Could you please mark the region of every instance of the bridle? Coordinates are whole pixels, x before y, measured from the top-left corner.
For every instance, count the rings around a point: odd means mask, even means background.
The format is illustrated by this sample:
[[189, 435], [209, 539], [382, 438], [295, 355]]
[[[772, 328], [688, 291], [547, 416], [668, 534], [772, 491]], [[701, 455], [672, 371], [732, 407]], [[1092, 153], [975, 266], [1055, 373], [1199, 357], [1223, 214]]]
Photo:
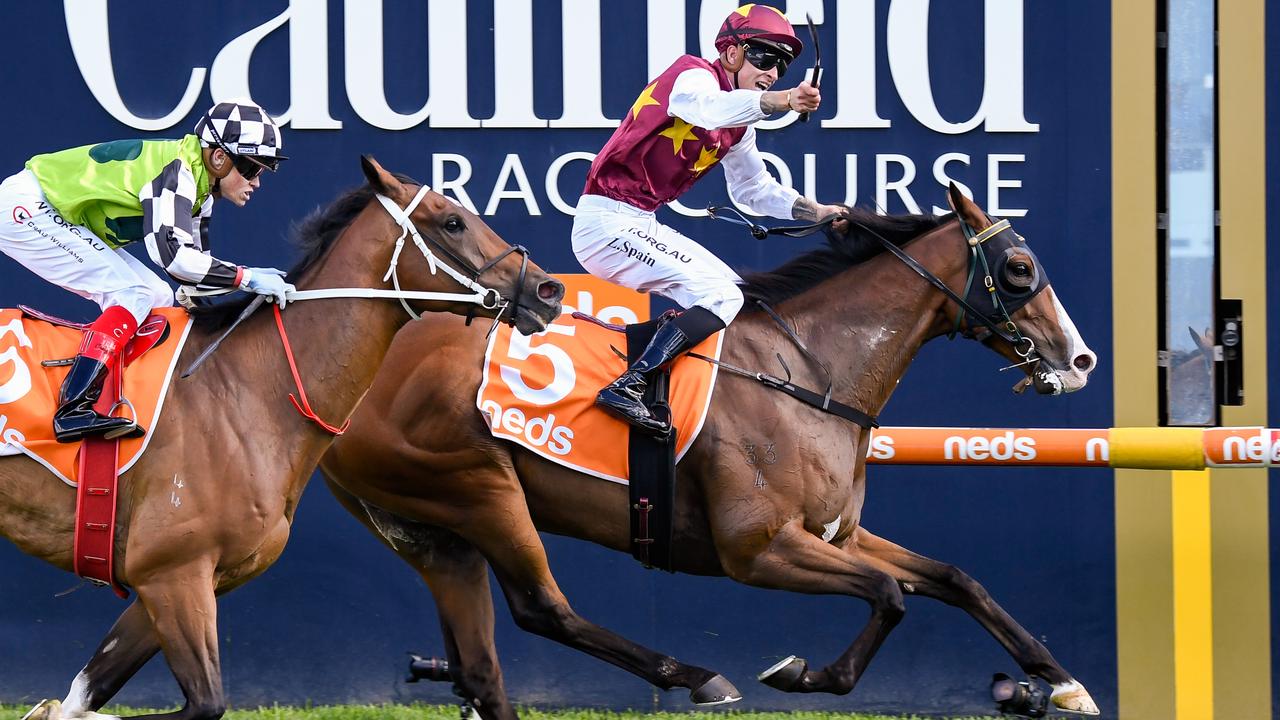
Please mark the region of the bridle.
[[[432, 274], [439, 268], [462, 285], [476, 293], [469, 302], [490, 310], [501, 307], [495, 319], [495, 326], [509, 310], [509, 324], [514, 324], [521, 306], [520, 302], [527, 273], [529, 252], [523, 245], [513, 245], [478, 268], [444, 244], [429, 236], [424, 237], [412, 221], [411, 215], [431, 188], [423, 184], [408, 205], [402, 209], [389, 198], [381, 194], [376, 195], [377, 199], [402, 229], [395, 246], [389, 268], [382, 280], [391, 279], [397, 292], [401, 292], [397, 272], [397, 264], [407, 236], [412, 236], [414, 243], [427, 260]], [[514, 286], [512, 299], [508, 301], [495, 289], [479, 284], [479, 278], [512, 253], [521, 255], [521, 266]], [[414, 320], [420, 317], [406, 302], [410, 293], [404, 293], [400, 303]], [[436, 258], [432, 248], [451, 262], [445, 263]]]
[[[397, 298], [410, 317], [416, 320], [422, 317], [408, 305], [408, 300], [419, 300], [467, 303], [491, 310], [498, 309], [490, 334], [509, 310], [508, 323], [514, 326], [519, 312], [521, 295], [528, 268], [528, 250], [522, 246], [511, 246], [478, 269], [450, 248], [429, 236], [424, 237], [412, 221], [411, 215], [431, 189], [423, 184], [406, 208], [401, 208], [389, 198], [381, 194], [375, 196], [401, 229], [383, 282], [391, 279], [394, 290], [367, 288], [333, 288], [286, 292], [286, 301], [292, 301], [328, 298]], [[432, 275], [440, 268], [472, 293], [451, 293], [403, 290], [400, 286], [397, 269], [406, 238], [410, 236], [428, 263]], [[279, 308], [273, 306], [277, 326], [292, 375], [298, 390], [297, 395], [290, 394], [290, 399], [300, 413], [330, 434], [342, 435], [350, 421], [339, 427], [325, 422], [312, 409], [302, 384]], [[482, 285], [478, 279], [512, 252], [521, 254], [521, 264], [512, 299], [508, 301], [495, 289]], [[265, 302], [266, 296], [258, 295], [240, 314], [235, 321], [188, 366], [181, 377], [188, 377], [215, 351], [231, 332]], [[194, 297], [232, 293], [236, 288], [202, 290], [183, 286], [178, 293], [178, 300], [187, 306]], [[448, 259], [452, 265], [437, 258], [432, 248]], [[472, 318], [468, 313], [468, 325]]]
[[[511, 246], [478, 269], [448, 247], [428, 236], [424, 237], [411, 220], [411, 215], [430, 189], [424, 184], [404, 209], [382, 194], [375, 195], [403, 232], [398, 236], [384, 280], [391, 279], [394, 289], [364, 288], [330, 288], [311, 290], [293, 290], [286, 293], [287, 302], [334, 298], [396, 298], [414, 321], [422, 317], [407, 304], [409, 300], [436, 301], [470, 304], [489, 310], [498, 309], [489, 333], [508, 315], [506, 322], [514, 326], [521, 306], [521, 298], [528, 267], [528, 250], [522, 246]], [[403, 290], [400, 286], [397, 267], [406, 239], [410, 235], [427, 262], [432, 275], [440, 268], [472, 293], [455, 293]], [[516, 280], [512, 299], [508, 300], [497, 290], [480, 284], [479, 278], [513, 252], [521, 254], [521, 266]], [[214, 352], [231, 332], [265, 302], [265, 296], [259, 296], [252, 301], [220, 336], [204, 350], [184, 372], [182, 378], [190, 375]], [[195, 298], [230, 294], [239, 288], [221, 288], [205, 289], [183, 286], [176, 293], [178, 302], [189, 309], [195, 306]], [[428, 243], [453, 263], [461, 267], [462, 271], [438, 259]], [[473, 315], [469, 312], [467, 318], [469, 325]]]
[[[407, 313], [415, 320], [421, 317], [407, 302], [412, 300], [466, 303], [490, 310], [499, 309], [494, 322], [494, 327], [507, 316], [506, 322], [514, 325], [520, 309], [524, 283], [527, 276], [529, 252], [524, 246], [511, 246], [478, 269], [450, 248], [429, 235], [423, 235], [412, 221], [411, 215], [431, 189], [424, 184], [406, 207], [400, 208], [392, 199], [377, 193], [376, 198], [401, 229], [387, 270], [383, 277], [384, 281], [391, 280], [394, 289], [356, 288], [332, 288], [290, 291], [286, 296], [288, 302], [333, 298], [381, 298], [398, 299]], [[397, 270], [402, 251], [409, 236], [427, 261], [431, 274], [441, 269], [471, 293], [456, 293], [405, 290], [401, 288]], [[479, 283], [480, 277], [512, 253], [521, 255], [521, 264], [511, 299], [507, 299], [497, 290]], [[206, 290], [183, 288], [181, 293], [189, 298], [225, 294], [236, 290], [225, 288]], [[437, 253], [444, 256], [448, 263], [437, 257]]]
[[[1022, 334], [1010, 316], [1049, 285], [1033, 254], [1007, 220], [998, 221], [978, 232], [957, 214], [957, 219], [966, 237], [968, 250], [968, 276], [963, 297], [956, 293], [940, 279], [894, 243], [855, 219], [835, 214], [808, 225], [769, 228], [753, 222], [732, 207], [707, 207], [707, 216], [745, 226], [754, 238], [763, 240], [772, 234], [794, 237], [803, 237], [830, 226], [837, 219], [843, 219], [867, 232], [885, 248], [960, 307], [955, 328], [947, 335], [952, 339], [957, 333], [989, 343], [992, 336], [1007, 340], [1022, 361], [1001, 370], [1040, 363], [1033, 341]], [[825, 394], [792, 383], [791, 372], [780, 352], [774, 354], [785, 372], [785, 377], [749, 370], [718, 359], [694, 353], [689, 354], [723, 370], [758, 381], [765, 386], [784, 393], [812, 407], [854, 423], [865, 429], [878, 427], [877, 419], [863, 411], [832, 399], [834, 385], [829, 367], [811, 351], [781, 315], [757, 298], [755, 302], [822, 373], [826, 380]], [[1006, 263], [1015, 249], [1031, 258], [1037, 272], [1025, 286], [1011, 290], [993, 276], [989, 254], [996, 251]], [[965, 318], [971, 318], [990, 332], [985, 338], [973, 331], [974, 322], [964, 323]], [[985, 313], [975, 307], [989, 299], [993, 310]], [[982, 285], [974, 285], [980, 267], [983, 278]]]
[[[1037, 274], [1033, 282], [1025, 291], [1016, 293], [1008, 290], [993, 277], [990, 254], [1005, 255], [1013, 247], [1034, 258], [1033, 254], [1005, 218], [980, 231], [976, 230], [957, 213], [956, 217], [966, 238], [969, 256], [967, 277], [963, 295], [957, 293], [900, 247], [863, 223], [835, 214], [808, 225], [767, 228], [751, 221], [732, 207], [707, 207], [709, 217], [746, 226], [754, 238], [763, 239], [770, 235], [802, 237], [827, 228], [837, 219], [844, 219], [874, 237], [882, 246], [959, 306], [963, 312], [957, 313], [956, 324], [949, 334], [949, 339], [957, 334], [989, 343], [991, 337], [979, 337], [973, 326], [978, 325], [1009, 344], [1022, 360], [1011, 368], [1041, 361], [1032, 339], [1022, 334], [1010, 316], [1050, 285], [1036, 261]], [[991, 304], [991, 310], [985, 312], [974, 306], [984, 303], [984, 299]], [[974, 284], [980, 273], [982, 279], [981, 284]]]

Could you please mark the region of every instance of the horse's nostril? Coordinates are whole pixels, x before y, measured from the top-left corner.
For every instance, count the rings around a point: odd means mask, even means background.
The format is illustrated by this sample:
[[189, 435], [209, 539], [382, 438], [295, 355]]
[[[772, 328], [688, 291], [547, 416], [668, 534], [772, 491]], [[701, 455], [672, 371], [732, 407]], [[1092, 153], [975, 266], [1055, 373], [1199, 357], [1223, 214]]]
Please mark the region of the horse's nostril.
[[1095, 361], [1092, 356], [1087, 354], [1082, 354], [1075, 357], [1072, 364], [1078, 371], [1087, 372], [1091, 370]]
[[544, 282], [538, 286], [538, 295], [540, 299], [551, 301], [563, 298], [565, 290], [564, 285], [557, 281], [552, 280]]

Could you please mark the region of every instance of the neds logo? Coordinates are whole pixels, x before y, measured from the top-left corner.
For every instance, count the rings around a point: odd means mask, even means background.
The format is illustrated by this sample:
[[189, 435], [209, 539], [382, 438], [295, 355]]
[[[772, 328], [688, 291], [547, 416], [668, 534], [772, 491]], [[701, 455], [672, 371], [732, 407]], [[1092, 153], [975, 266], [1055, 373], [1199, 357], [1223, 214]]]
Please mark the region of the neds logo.
[[1035, 442], [1033, 438], [1016, 435], [1013, 431], [1008, 431], [992, 438], [977, 437], [950, 436], [944, 440], [944, 457], [949, 460], [1009, 460], [1030, 461], [1036, 458]]
[[1234, 436], [1224, 439], [1222, 443], [1222, 458], [1225, 463], [1254, 462], [1280, 464], [1280, 441], [1272, 442], [1266, 430], [1259, 434], [1248, 437]]

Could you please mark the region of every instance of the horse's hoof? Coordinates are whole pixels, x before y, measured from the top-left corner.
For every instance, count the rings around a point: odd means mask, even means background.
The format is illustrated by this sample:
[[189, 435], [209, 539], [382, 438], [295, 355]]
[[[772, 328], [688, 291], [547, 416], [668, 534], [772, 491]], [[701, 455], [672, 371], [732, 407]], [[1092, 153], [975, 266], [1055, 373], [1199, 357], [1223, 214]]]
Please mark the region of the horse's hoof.
[[743, 698], [735, 687], [723, 675], [718, 674], [691, 692], [691, 701], [695, 704], [701, 706], [711, 706], [731, 703], [739, 701]]
[[61, 717], [61, 701], [54, 699], [44, 699], [24, 715], [21, 720], [59, 720]]
[[807, 671], [807, 661], [792, 655], [782, 660], [759, 674], [757, 680], [769, 686], [782, 691], [790, 691], [801, 679]]
[[1055, 707], [1065, 712], [1096, 716], [1100, 714], [1100, 710], [1084, 686], [1076, 680], [1072, 679], [1064, 683], [1054, 685], [1050, 698]]

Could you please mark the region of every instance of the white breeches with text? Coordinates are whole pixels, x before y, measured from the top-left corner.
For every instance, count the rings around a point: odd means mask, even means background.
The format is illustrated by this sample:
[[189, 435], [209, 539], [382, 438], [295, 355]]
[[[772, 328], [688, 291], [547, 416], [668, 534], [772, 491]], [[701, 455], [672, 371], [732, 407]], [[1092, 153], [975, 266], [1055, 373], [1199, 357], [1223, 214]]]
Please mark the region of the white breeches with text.
[[575, 255], [584, 268], [593, 275], [641, 292], [651, 292], [670, 299], [684, 308], [701, 307], [717, 315], [728, 325], [742, 308], [744, 300], [738, 285], [742, 279], [730, 267], [695, 241], [658, 222], [654, 214], [624, 203], [593, 195], [584, 195], [579, 201], [572, 231], [572, 245]]
[[113, 249], [86, 227], [73, 224], [48, 203], [35, 177], [26, 169], [0, 182], [0, 251], [45, 280], [94, 302], [102, 309], [113, 306], [125, 307], [140, 324], [154, 307], [173, 306], [174, 296], [172, 288], [139, 260], [122, 249]]

